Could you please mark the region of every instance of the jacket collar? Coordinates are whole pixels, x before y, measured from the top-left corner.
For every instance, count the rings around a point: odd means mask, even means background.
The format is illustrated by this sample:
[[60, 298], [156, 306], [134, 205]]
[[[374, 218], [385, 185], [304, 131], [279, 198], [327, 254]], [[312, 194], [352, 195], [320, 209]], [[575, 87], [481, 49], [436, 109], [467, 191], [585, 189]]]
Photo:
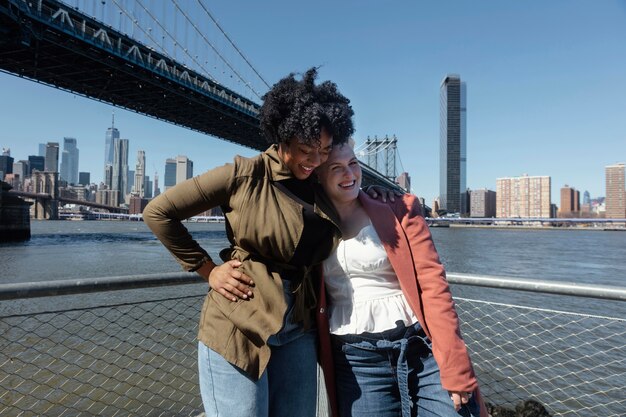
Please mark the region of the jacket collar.
[[294, 178], [294, 175], [280, 157], [278, 153], [278, 144], [272, 144], [264, 153], [269, 162], [270, 171], [272, 176], [272, 181], [279, 181], [291, 178]]

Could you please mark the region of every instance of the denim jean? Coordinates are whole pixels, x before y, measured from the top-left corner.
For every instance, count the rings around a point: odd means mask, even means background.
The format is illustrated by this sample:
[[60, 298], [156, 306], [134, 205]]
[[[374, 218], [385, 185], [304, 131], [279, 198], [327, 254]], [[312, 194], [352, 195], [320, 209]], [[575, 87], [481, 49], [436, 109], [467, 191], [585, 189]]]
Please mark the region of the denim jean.
[[293, 301], [289, 289], [289, 283], [285, 281], [285, 289], [288, 308], [282, 330], [268, 340], [271, 350], [271, 356], [267, 368], [259, 380], [255, 380], [240, 369], [226, 361], [221, 355], [199, 342], [198, 347], [198, 364], [200, 389], [206, 417], [314, 417], [316, 413], [317, 391], [317, 354], [316, 349], [317, 333], [313, 331], [303, 331], [302, 327], [291, 322], [291, 313], [293, 309]]
[[399, 324], [397, 328], [380, 333], [366, 333], [358, 335], [350, 335], [332, 336], [339, 412], [341, 417], [355, 416], [372, 417], [459, 417], [478, 417], [480, 413], [479, 406], [472, 395], [469, 402], [457, 412], [448, 392], [441, 386], [439, 369], [432, 354], [430, 341], [418, 324], [409, 327]]

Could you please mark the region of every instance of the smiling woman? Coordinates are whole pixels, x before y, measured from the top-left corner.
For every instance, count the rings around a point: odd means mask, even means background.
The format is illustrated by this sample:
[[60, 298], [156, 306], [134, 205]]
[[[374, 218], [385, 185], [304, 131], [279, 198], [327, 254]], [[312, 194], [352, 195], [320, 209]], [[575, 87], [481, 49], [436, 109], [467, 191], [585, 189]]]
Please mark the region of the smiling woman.
[[[197, 272], [212, 285], [203, 307], [199, 328], [198, 361], [201, 394], [207, 416], [304, 417], [315, 415], [317, 393], [316, 354], [316, 333], [311, 328], [315, 303], [310, 270], [330, 254], [338, 230], [331, 218], [335, 213], [316, 192], [312, 172], [326, 160], [333, 146], [345, 143], [353, 132], [352, 111], [348, 101], [331, 81], [315, 85], [316, 69], [309, 69], [299, 81], [291, 74], [278, 82], [266, 95], [260, 112], [261, 128], [270, 145], [268, 150], [254, 158], [236, 157], [233, 163], [216, 168], [178, 185], [155, 198], [144, 210], [144, 220], [184, 269]], [[217, 266], [202, 247], [194, 240], [180, 221], [216, 206], [223, 209], [230, 246], [219, 254], [225, 263]]]
[[[411, 410], [419, 409], [419, 415], [481, 417], [487, 415], [478, 391], [478, 385], [466, 347], [461, 335], [459, 321], [445, 275], [416, 197], [408, 194], [388, 204], [373, 200], [360, 192], [361, 170], [352, 147], [346, 144], [334, 147], [326, 163], [318, 169], [320, 183], [337, 211], [342, 237], [338, 246], [323, 263], [322, 285], [319, 293], [318, 320], [322, 365], [324, 369], [333, 415], [337, 417], [361, 416], [384, 417], [411, 415]], [[325, 306], [326, 294], [329, 301]]]

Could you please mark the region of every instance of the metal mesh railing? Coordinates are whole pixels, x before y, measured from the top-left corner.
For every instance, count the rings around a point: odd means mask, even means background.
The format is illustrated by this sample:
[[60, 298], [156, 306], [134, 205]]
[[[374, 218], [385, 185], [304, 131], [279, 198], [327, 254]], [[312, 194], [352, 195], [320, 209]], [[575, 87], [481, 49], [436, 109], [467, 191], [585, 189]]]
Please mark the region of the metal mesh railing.
[[202, 408], [197, 385], [196, 363], [197, 359], [196, 342], [197, 325], [202, 295], [91, 308], [73, 309], [0, 318], [0, 416], [66, 416], [87, 415], [110, 416], [194, 416], [199, 414]]
[[579, 314], [467, 299], [457, 299], [457, 308], [463, 327], [464, 337], [472, 354], [475, 369], [481, 384], [481, 391], [488, 402], [513, 408], [520, 401], [532, 398], [539, 401], [555, 416], [581, 416], [622, 417], [626, 415], [626, 397], [623, 392], [626, 385], [626, 319]]
[[[195, 416], [201, 413], [202, 407], [197, 384], [196, 357], [196, 337], [198, 318], [206, 287], [201, 286], [197, 293], [181, 290], [181, 285], [153, 290], [149, 296], [136, 297], [137, 290], [124, 291], [123, 300], [145, 299], [123, 303], [116, 294], [116, 302], [107, 302], [113, 293], [40, 298], [35, 300], [0, 301], [0, 416], [68, 416], [87, 415], [110, 416]], [[533, 398], [544, 404], [554, 416], [587, 416], [620, 417], [626, 414], [626, 401], [621, 391], [626, 384], [626, 319], [577, 314], [468, 299], [457, 298], [457, 308], [485, 398], [489, 402], [510, 407], [521, 400]], [[87, 296], [107, 305], [93, 306], [82, 305]], [[320, 415], [325, 415], [323, 394], [320, 398]], [[40, 311], [22, 312], [27, 304], [28, 309]], [[186, 296], [167, 296], [182, 293]]]

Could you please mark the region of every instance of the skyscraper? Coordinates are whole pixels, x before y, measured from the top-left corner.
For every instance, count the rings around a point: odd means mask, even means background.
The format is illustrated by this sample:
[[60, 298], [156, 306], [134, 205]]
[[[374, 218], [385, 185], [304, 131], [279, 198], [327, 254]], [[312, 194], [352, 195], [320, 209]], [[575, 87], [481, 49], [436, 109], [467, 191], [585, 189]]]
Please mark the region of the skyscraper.
[[443, 80], [440, 86], [440, 200], [441, 208], [449, 213], [467, 213], [466, 200], [463, 195], [466, 191], [466, 86], [457, 75], [448, 74]]
[[60, 176], [62, 180], [66, 181], [70, 184], [78, 184], [78, 173], [79, 151], [77, 147], [77, 140], [74, 138], [64, 137], [64, 149], [62, 153], [61, 168]]
[[112, 175], [112, 190], [118, 191], [118, 201], [123, 202], [128, 191], [128, 155], [129, 139], [114, 139], [114, 151]]
[[177, 164], [176, 159], [168, 158], [165, 163], [164, 184], [164, 191], [170, 188], [176, 184], [176, 166]]
[[133, 193], [143, 199], [145, 195], [145, 151], [139, 150], [137, 154], [137, 160], [136, 167], [134, 175], [134, 180]]
[[144, 178], [144, 198], [149, 199], [153, 198], [153, 194], [152, 190], [153, 184], [148, 175], [147, 174]]
[[45, 161], [44, 170], [48, 172], [58, 172], [59, 146], [59, 142], [48, 142], [46, 145]]
[[13, 173], [13, 169], [14, 159], [10, 154], [10, 149], [2, 148], [2, 154], [0, 154], [0, 180], [3, 180], [5, 175]]
[[611, 219], [621, 219], [626, 218], [626, 192], [625, 173], [626, 171], [624, 163], [617, 163], [619, 164], [610, 165], [605, 167], [606, 199], [605, 198], [606, 210], [606, 218]]
[[559, 217], [574, 217], [579, 210], [579, 204], [577, 204], [576, 200], [579, 193], [572, 187], [566, 185], [560, 189], [561, 198], [561, 203], [559, 213]]
[[33, 174], [31, 173], [35, 170], [42, 172], [45, 170], [45, 156], [30, 155], [28, 156], [29, 168], [29, 176]]
[[156, 197], [160, 194], [159, 183], [159, 179], [158, 174], [155, 170], [154, 183], [154, 189], [153, 196]]
[[46, 144], [42, 143], [41, 143], [39, 144], [38, 145], [38, 156], [45, 157], [46, 153]]
[[13, 163], [13, 172], [14, 174], [18, 174], [22, 182], [26, 177], [30, 176], [30, 171], [29, 169], [30, 165], [28, 161], [26, 160], [20, 160], [18, 161]]
[[112, 123], [111, 127], [107, 129], [105, 136], [105, 155], [104, 160], [105, 170], [106, 172], [106, 165], [110, 165], [113, 166], [114, 156], [114, 144], [115, 140], [120, 138], [120, 133], [118, 129], [114, 127], [114, 113], [112, 116]]
[[86, 186], [90, 185], [90, 172], [79, 172], [79, 179], [78, 183], [82, 185]]
[[176, 184], [178, 184], [193, 176], [193, 162], [186, 157], [180, 155], [176, 157]]
[[396, 183], [401, 187], [408, 192], [411, 192], [411, 180], [410, 176], [408, 172], [402, 172], [396, 179]]
[[501, 218], [519, 217], [524, 218], [534, 217], [543, 218], [547, 218], [551, 217], [551, 178], [548, 176], [532, 176], [524, 175], [520, 177], [500, 178], [496, 179], [496, 217]]

